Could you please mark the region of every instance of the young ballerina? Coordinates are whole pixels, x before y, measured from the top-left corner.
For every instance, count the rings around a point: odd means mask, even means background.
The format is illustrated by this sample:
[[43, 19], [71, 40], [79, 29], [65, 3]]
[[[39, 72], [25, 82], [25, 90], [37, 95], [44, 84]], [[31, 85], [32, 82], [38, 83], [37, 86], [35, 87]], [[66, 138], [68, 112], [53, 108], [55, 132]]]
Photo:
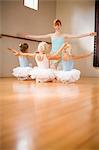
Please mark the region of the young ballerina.
[[[12, 74], [20, 80], [25, 80], [29, 79], [29, 73], [32, 68], [32, 67], [29, 66], [29, 62], [27, 57], [25, 56], [18, 56], [19, 64], [20, 66], [13, 69], [13, 73]], [[22, 52], [23, 53], [27, 53], [28, 51], [28, 44], [26, 43], [22, 43], [24, 44], [19, 44], [19, 49], [20, 47], [19, 53]], [[17, 54], [18, 52], [18, 51], [14, 49], [8, 48], [10, 50]]]
[[[23, 34], [19, 34], [19, 36], [20, 36], [31, 39], [40, 39], [40, 38], [44, 39], [48, 39], [48, 38], [50, 39], [52, 44], [51, 53], [52, 54], [56, 53], [59, 48], [68, 40], [78, 38], [82, 38], [88, 36], [96, 36], [96, 32], [92, 32], [84, 34], [77, 35], [73, 35], [65, 34], [61, 32], [62, 26], [62, 24], [60, 20], [59, 19], [55, 19], [53, 22], [53, 25], [55, 32], [50, 34], [44, 35], [35, 35]], [[54, 60], [52, 61], [51, 62], [51, 68], [57, 69], [58, 65], [60, 61], [58, 60]]]
[[[49, 46], [46, 42], [41, 42], [40, 44], [39, 42], [38, 49], [35, 53], [25, 53], [14, 51], [15, 55], [21, 56], [25, 56], [25, 57], [29, 56], [34, 58], [37, 64], [37, 66], [32, 69], [29, 74], [30, 75], [32, 79], [36, 79], [36, 82], [44, 82], [53, 81], [55, 79], [55, 75], [53, 70], [51, 68], [50, 70], [50, 65], [49, 60], [53, 60], [54, 59], [59, 60], [60, 58], [60, 56], [58, 55], [49, 55], [45, 53], [47, 50]], [[67, 45], [65, 44], [62, 48], [61, 46], [61, 50], [65, 48], [66, 48]]]
[[74, 61], [77, 60], [89, 57], [90, 56], [93, 54], [92, 52], [87, 54], [76, 55], [72, 55], [72, 50], [70, 45], [68, 44], [67, 43], [67, 47], [66, 49], [62, 49], [62, 51], [60, 48], [59, 52], [58, 50], [56, 54], [58, 54], [61, 50], [62, 54], [61, 62], [62, 64], [62, 69], [64, 70], [60, 71], [55, 71], [55, 73], [57, 80], [58, 80], [64, 83], [67, 82], [73, 82], [77, 81], [80, 77], [80, 71], [76, 69], [74, 69]]

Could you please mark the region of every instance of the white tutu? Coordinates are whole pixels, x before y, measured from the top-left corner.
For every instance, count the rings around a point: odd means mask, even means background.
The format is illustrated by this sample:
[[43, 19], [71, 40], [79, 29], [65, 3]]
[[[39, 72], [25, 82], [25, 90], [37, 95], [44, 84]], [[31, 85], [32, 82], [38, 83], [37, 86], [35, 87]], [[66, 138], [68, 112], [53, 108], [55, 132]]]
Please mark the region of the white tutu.
[[53, 81], [51, 80], [55, 79], [55, 75], [53, 71], [54, 70], [47, 68], [49, 69], [44, 69], [36, 66], [36, 67], [33, 68], [30, 72], [31, 73], [29, 73], [32, 79], [38, 79], [48, 81]]
[[58, 80], [62, 82], [74, 82], [80, 79], [80, 71], [76, 69], [72, 69], [71, 71], [54, 71], [54, 73], [57, 79]]
[[20, 77], [18, 78], [22, 77], [27, 78], [29, 77], [29, 72], [30, 72], [32, 68], [30, 67], [17, 67], [13, 69], [13, 73], [12, 74], [16, 77]]

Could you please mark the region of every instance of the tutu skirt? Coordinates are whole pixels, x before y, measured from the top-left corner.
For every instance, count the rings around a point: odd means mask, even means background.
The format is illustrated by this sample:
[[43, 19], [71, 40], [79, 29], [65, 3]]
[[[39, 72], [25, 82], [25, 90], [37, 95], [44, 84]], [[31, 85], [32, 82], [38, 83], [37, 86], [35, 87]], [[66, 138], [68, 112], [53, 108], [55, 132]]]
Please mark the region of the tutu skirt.
[[48, 68], [49, 69], [38, 68], [40, 67], [35, 67], [30, 71], [29, 75], [30, 75], [32, 79], [39, 79], [45, 81], [53, 81], [51, 80], [55, 79], [55, 75], [52, 69]]
[[54, 73], [56, 77], [56, 79], [62, 82], [74, 82], [80, 79], [80, 71], [76, 69], [72, 69], [71, 71], [54, 71]]
[[30, 72], [32, 68], [30, 67], [17, 67], [13, 69], [13, 73], [12, 73], [15, 77], [22, 78], [20, 77], [27, 78], [29, 77], [29, 72]]

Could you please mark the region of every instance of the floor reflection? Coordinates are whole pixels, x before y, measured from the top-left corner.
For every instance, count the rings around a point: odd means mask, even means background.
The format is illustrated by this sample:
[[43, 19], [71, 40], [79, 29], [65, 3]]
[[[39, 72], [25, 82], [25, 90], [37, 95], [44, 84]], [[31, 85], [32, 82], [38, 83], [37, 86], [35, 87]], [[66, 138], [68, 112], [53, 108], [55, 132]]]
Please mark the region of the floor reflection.
[[91, 103], [92, 109], [90, 115], [90, 119], [91, 123], [89, 124], [91, 124], [90, 131], [92, 135], [91, 138], [90, 147], [88, 148], [98, 149], [99, 147], [99, 94], [96, 93], [99, 92], [99, 88], [97, 85], [95, 88], [95, 85], [92, 89], [91, 95], [92, 93], [91, 98]]

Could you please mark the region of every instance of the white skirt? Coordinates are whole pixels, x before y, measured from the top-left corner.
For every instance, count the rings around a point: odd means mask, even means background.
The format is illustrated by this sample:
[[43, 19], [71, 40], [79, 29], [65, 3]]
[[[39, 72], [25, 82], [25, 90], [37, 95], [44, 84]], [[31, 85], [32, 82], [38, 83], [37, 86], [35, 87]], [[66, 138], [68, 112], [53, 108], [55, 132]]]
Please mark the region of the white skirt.
[[80, 71], [76, 69], [72, 69], [71, 71], [54, 71], [57, 81], [58, 80], [62, 82], [74, 82], [80, 79]]
[[36, 66], [37, 67], [35, 67], [30, 71], [29, 75], [30, 75], [32, 79], [38, 79], [48, 81], [53, 81], [51, 80], [55, 79], [55, 75], [52, 69], [48, 68], [49, 69], [43, 69]]
[[13, 69], [13, 73], [12, 74], [16, 77], [20, 77], [18, 78], [23, 77], [29, 77], [29, 72], [30, 72], [32, 68], [30, 67], [17, 67]]

